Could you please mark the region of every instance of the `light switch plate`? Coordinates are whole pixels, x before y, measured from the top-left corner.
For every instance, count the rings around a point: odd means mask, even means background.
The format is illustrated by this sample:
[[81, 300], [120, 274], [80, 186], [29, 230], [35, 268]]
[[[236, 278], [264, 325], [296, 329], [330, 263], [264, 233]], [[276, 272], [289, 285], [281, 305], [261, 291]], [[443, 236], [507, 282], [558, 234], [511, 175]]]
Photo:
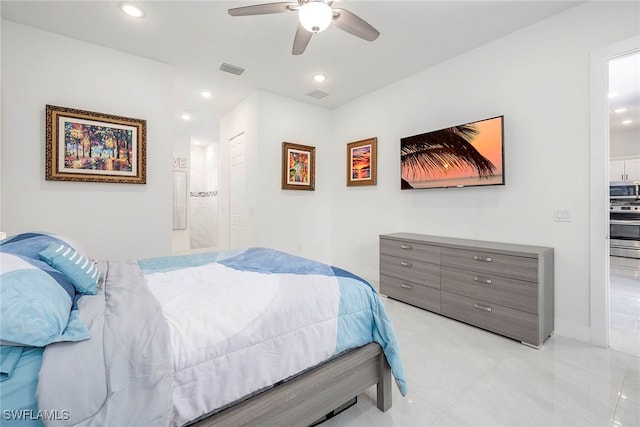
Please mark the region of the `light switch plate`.
[[557, 222], [572, 222], [572, 217], [571, 212], [569, 209], [565, 208], [554, 208], [554, 221]]

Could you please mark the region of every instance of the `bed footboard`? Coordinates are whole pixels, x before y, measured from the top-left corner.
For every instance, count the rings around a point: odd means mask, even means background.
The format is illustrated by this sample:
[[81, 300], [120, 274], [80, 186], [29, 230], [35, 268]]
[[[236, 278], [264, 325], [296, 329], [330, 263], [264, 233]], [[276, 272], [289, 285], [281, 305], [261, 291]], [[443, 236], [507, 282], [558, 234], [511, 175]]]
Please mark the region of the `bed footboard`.
[[218, 426], [244, 426], [249, 425], [272, 426], [306, 426], [311, 424], [369, 387], [377, 384], [377, 407], [384, 412], [391, 407], [392, 381], [390, 368], [380, 346], [373, 342], [362, 347], [355, 349], [253, 397], [191, 425], [199, 427]]

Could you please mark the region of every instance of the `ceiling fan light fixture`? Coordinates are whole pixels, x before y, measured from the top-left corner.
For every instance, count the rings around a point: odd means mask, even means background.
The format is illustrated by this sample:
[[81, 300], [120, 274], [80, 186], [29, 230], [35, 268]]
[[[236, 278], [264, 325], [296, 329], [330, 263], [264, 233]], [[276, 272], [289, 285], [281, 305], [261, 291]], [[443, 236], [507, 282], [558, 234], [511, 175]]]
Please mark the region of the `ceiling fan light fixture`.
[[319, 1], [310, 1], [302, 5], [299, 9], [298, 14], [301, 25], [309, 32], [316, 33], [326, 30], [331, 23], [333, 16], [332, 8], [326, 3], [321, 0]]

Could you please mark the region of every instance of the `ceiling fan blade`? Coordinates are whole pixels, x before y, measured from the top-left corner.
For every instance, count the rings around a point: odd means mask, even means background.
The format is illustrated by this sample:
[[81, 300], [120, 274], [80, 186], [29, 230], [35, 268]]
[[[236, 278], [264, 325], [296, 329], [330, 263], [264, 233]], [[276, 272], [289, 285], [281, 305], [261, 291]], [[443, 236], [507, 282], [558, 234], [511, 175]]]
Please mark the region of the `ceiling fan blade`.
[[334, 11], [333, 23], [339, 28], [351, 34], [368, 41], [374, 41], [381, 34], [374, 27], [353, 13], [345, 9], [335, 8]]
[[301, 24], [299, 24], [295, 35], [292, 51], [292, 55], [298, 55], [302, 54], [305, 50], [310, 41], [313, 34], [305, 29]]
[[298, 6], [298, 3], [286, 2], [275, 2], [277, 3], [272, 3], [253, 5], [247, 6], [228, 9], [228, 13], [232, 16], [245, 16], [258, 15], [280, 13], [286, 12], [292, 10], [288, 7], [293, 6]]

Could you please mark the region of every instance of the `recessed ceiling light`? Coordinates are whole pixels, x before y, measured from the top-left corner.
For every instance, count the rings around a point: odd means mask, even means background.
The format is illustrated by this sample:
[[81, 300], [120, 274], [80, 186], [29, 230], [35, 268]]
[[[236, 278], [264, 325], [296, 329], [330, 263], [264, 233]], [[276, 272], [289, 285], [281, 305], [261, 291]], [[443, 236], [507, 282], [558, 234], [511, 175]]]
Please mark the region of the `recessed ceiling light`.
[[628, 110], [626, 109], [628, 108], [623, 107], [622, 108], [618, 108], [613, 111], [616, 113], [622, 113]]
[[145, 16], [145, 12], [139, 7], [131, 3], [125, 2], [119, 4], [119, 6], [122, 11], [128, 15], [136, 18], [140, 18]]
[[629, 119], [627, 120], [625, 120], [621, 122], [623, 125], [627, 125], [632, 123], [633, 121]]
[[207, 98], [207, 99], [212, 97], [212, 93], [208, 91], [201, 91], [200, 94], [203, 98]]
[[186, 121], [190, 120], [191, 118], [191, 114], [187, 112], [183, 112], [185, 113], [182, 113], [181, 118]]
[[326, 76], [321, 74], [317, 74], [313, 76], [314, 81], [318, 82], [322, 82], [326, 80]]

